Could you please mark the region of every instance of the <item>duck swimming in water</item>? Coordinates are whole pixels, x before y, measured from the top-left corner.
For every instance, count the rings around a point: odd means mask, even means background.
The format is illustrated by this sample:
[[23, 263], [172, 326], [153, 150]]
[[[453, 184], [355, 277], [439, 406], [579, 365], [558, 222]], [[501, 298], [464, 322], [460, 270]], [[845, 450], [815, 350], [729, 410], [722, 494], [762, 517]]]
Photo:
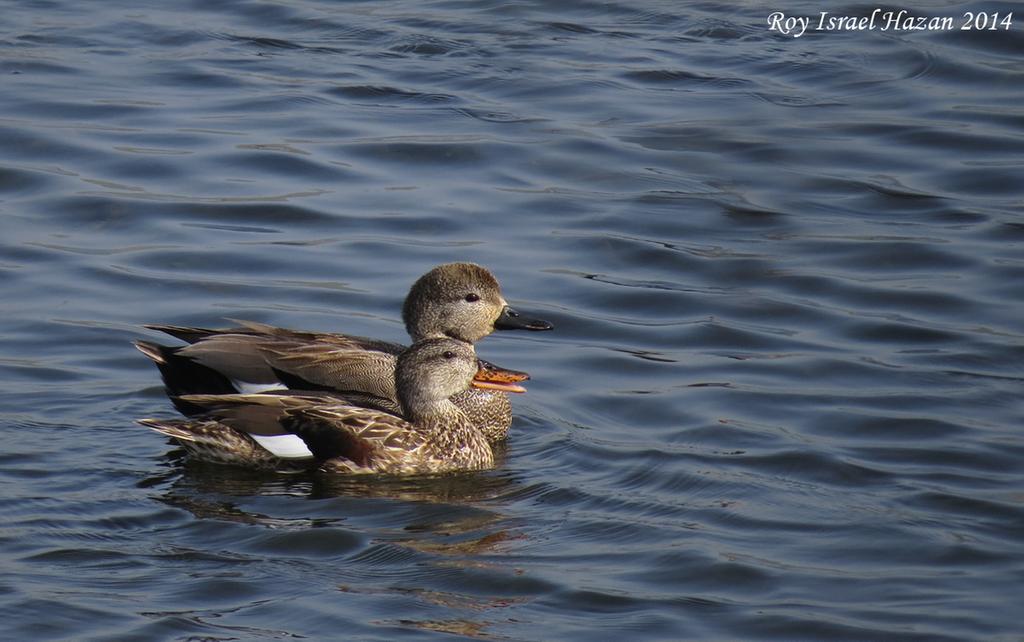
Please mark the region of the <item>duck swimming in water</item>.
[[[336, 397], [311, 394], [270, 393], [186, 396], [182, 398], [206, 413], [193, 420], [143, 420], [139, 422], [176, 440], [196, 459], [280, 470], [285, 463], [339, 473], [423, 474], [491, 468], [495, 460], [489, 442], [470, 417], [451, 400], [458, 393], [472, 388], [510, 393], [526, 392], [519, 384], [503, 381], [503, 375], [480, 365], [470, 344], [446, 338], [421, 339], [398, 356], [394, 378], [403, 417], [350, 404]], [[260, 444], [260, 433], [292, 434], [302, 440], [313, 457], [286, 461]]]
[[[356, 404], [395, 413], [401, 412], [394, 376], [397, 357], [407, 348], [399, 344], [343, 334], [304, 332], [244, 321], [234, 329], [210, 329], [160, 325], [146, 326], [169, 334], [191, 345], [173, 348], [146, 341], [136, 341], [136, 346], [157, 364], [177, 409], [191, 417], [203, 413], [203, 408], [184, 398], [193, 394], [229, 394], [285, 388], [335, 393]], [[473, 263], [449, 263], [435, 267], [416, 281], [405, 299], [402, 316], [413, 342], [448, 336], [471, 345], [497, 329], [551, 330], [553, 326], [545, 321], [525, 317], [509, 307], [494, 276], [486, 269]], [[505, 391], [471, 389], [461, 391], [451, 399], [492, 442], [506, 438], [511, 421], [511, 405]]]

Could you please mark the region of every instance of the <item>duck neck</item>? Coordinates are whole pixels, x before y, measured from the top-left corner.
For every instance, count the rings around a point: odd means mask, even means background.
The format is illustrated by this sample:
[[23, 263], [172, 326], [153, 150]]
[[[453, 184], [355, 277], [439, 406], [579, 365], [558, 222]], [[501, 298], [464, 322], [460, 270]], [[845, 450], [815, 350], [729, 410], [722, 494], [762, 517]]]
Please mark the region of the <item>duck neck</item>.
[[399, 395], [404, 417], [418, 427], [445, 423], [453, 418], [457, 419], [462, 413], [449, 399], [424, 399], [414, 394]]
[[407, 300], [403, 314], [406, 330], [414, 344], [427, 339], [442, 338], [446, 336], [443, 331], [439, 329], [447, 325], [436, 313], [431, 311], [423, 302]]

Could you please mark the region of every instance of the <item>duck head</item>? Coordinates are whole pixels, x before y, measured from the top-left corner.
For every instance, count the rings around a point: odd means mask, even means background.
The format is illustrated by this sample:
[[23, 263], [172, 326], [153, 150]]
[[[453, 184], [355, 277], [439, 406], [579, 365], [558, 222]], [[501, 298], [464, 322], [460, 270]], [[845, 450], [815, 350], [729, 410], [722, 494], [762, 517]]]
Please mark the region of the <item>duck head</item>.
[[526, 392], [519, 383], [529, 378], [526, 373], [503, 369], [486, 362], [479, 361], [471, 344], [448, 338], [433, 338], [416, 342], [398, 357], [395, 373], [397, 394], [404, 414], [414, 421], [448, 411], [441, 408], [450, 405], [450, 397], [471, 387], [510, 392]]
[[437, 266], [418, 279], [409, 291], [403, 306], [403, 321], [414, 342], [429, 338], [448, 337], [469, 343], [475, 343], [495, 330], [519, 329], [534, 330], [549, 330], [554, 327], [549, 322], [524, 316], [510, 307], [503, 297], [498, 282], [491, 272], [481, 266], [470, 263], [449, 263]]

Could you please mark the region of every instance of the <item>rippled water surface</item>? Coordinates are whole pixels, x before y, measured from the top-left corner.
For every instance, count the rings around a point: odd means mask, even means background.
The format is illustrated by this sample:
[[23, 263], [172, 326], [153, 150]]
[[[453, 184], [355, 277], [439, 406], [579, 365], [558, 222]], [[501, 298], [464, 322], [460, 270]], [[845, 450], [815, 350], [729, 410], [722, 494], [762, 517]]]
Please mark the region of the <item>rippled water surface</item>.
[[[1008, 31], [808, 33], [797, 39], [767, 30], [767, 13], [866, 15], [872, 5], [651, 2], [77, 2], [4, 2], [0, 30], [0, 439], [0, 630], [11, 640], [493, 639], [498, 640], [693, 639], [1020, 640], [1024, 555], [1024, 65], [1024, 11]], [[493, 335], [477, 347], [486, 359], [533, 374], [529, 394], [515, 398], [516, 423], [497, 469], [482, 473], [400, 481], [271, 474], [187, 463], [169, 442], [133, 423], [140, 416], [174, 416], [152, 364], [130, 346], [146, 322], [226, 326], [226, 317], [403, 340], [399, 306], [410, 283], [429, 267], [451, 260], [473, 260], [494, 269], [513, 305], [556, 323], [555, 333]], [[1014, 11], [1020, 5], [936, 3], [927, 15]]]

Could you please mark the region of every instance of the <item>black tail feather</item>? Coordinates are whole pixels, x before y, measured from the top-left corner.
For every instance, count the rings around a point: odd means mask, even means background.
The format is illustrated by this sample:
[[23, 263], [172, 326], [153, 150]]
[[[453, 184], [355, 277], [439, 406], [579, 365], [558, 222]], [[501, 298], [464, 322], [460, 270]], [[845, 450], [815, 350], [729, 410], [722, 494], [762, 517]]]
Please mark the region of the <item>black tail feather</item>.
[[153, 330], [159, 331], [191, 344], [223, 331], [199, 328], [159, 324], [148, 324], [143, 327]]
[[165, 346], [142, 340], [135, 342], [136, 347], [154, 361], [160, 371], [167, 393], [177, 410], [187, 416], [196, 416], [204, 413], [204, 408], [180, 399], [181, 395], [198, 394], [236, 394], [240, 392], [226, 376], [177, 353], [182, 348]]

